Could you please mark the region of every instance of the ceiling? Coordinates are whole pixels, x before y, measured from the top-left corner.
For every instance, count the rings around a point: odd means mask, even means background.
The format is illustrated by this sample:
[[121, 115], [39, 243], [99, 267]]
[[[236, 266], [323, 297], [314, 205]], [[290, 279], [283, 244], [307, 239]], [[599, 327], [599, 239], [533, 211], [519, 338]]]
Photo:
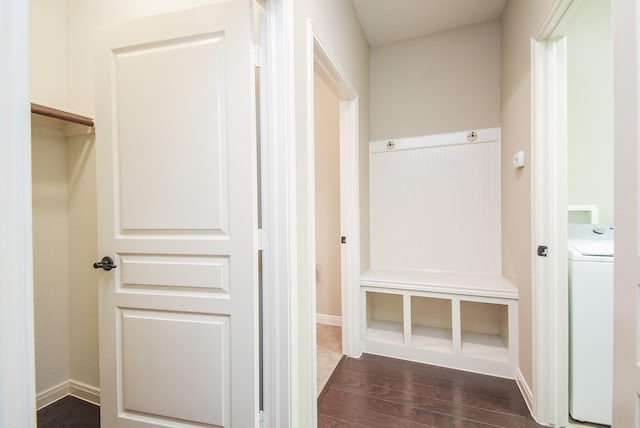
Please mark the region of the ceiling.
[[353, 0], [361, 25], [369, 42], [370, 46], [377, 46], [402, 40], [414, 38], [437, 32], [448, 30], [494, 19], [500, 16], [507, 0]]

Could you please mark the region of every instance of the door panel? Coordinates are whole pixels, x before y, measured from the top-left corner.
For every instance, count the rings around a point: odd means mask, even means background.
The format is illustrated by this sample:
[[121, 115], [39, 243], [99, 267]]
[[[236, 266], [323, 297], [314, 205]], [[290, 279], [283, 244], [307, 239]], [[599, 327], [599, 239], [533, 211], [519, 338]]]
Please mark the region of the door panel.
[[120, 287], [130, 292], [175, 293], [190, 293], [229, 294], [229, 258], [214, 256], [173, 256], [151, 255], [128, 255], [121, 255], [122, 283]]
[[192, 426], [250, 427], [256, 425], [258, 372], [257, 287], [257, 240], [255, 115], [251, 55], [251, 12], [248, 0], [229, 0], [204, 7], [141, 19], [103, 31], [99, 39], [96, 87], [96, 136], [98, 167], [99, 253], [113, 257], [118, 268], [100, 275], [100, 336], [102, 425], [107, 427]]
[[[227, 138], [224, 125], [225, 87], [225, 49], [227, 41], [223, 34], [215, 33], [186, 39], [176, 39], [115, 50], [113, 57], [115, 71], [112, 75], [115, 99], [117, 134], [115, 141], [119, 156], [118, 199], [121, 205], [120, 224], [123, 233], [132, 230], [171, 230], [200, 229], [204, 233], [224, 232], [227, 228], [228, 199], [226, 194]], [[147, 168], [152, 165], [170, 166], [183, 174], [165, 174], [164, 168]]]
[[119, 313], [121, 343], [118, 357], [122, 360], [122, 369], [119, 381], [121, 385], [123, 401], [121, 407], [125, 414], [154, 415], [162, 420], [187, 420], [211, 425], [228, 426], [229, 412], [228, 353], [224, 351], [229, 349], [229, 317], [188, 313], [121, 309]]

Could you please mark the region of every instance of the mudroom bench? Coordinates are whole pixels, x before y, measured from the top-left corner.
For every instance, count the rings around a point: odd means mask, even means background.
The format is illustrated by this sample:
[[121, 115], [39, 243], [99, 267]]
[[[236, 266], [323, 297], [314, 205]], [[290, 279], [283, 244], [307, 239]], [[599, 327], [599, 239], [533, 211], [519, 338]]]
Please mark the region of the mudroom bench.
[[443, 366], [502, 377], [515, 378], [518, 358], [518, 290], [501, 275], [417, 270], [374, 268], [361, 275], [362, 335], [364, 352]]

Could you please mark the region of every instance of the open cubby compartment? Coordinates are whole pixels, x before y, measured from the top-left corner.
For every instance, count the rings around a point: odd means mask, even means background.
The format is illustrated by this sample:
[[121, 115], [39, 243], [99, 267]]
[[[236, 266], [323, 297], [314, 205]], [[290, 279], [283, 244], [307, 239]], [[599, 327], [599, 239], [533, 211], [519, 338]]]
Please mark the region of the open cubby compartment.
[[443, 352], [453, 352], [452, 329], [452, 299], [427, 297], [411, 295], [411, 345], [416, 347]]
[[403, 294], [382, 293], [378, 292], [366, 291], [366, 336], [367, 340], [398, 344], [404, 344], [404, 319], [403, 298]]
[[509, 362], [509, 306], [505, 304], [462, 300], [460, 304], [461, 338], [461, 351], [463, 355], [479, 358]]

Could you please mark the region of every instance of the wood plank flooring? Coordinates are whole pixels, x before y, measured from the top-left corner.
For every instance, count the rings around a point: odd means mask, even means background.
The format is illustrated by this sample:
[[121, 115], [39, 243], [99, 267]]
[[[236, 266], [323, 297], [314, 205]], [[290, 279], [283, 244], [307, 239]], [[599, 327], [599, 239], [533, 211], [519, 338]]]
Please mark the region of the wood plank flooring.
[[383, 427], [482, 428], [487, 427], [524, 428], [541, 427], [531, 417], [515, 381], [378, 356], [365, 354], [359, 359], [347, 358], [337, 369], [319, 400], [318, 407], [318, 427]]
[[[519, 428], [541, 427], [531, 417], [524, 401], [514, 381], [389, 358], [365, 354], [359, 359], [347, 358], [343, 360], [329, 381], [318, 401], [318, 428], [343, 427], [392, 428], [396, 427], [469, 428], [486, 428], [490, 427]], [[38, 411], [38, 428], [99, 427], [99, 407], [73, 397], [68, 396], [45, 408]]]
[[95, 405], [71, 396], [67, 396], [41, 409], [37, 413], [37, 428], [100, 428], [100, 407]]

